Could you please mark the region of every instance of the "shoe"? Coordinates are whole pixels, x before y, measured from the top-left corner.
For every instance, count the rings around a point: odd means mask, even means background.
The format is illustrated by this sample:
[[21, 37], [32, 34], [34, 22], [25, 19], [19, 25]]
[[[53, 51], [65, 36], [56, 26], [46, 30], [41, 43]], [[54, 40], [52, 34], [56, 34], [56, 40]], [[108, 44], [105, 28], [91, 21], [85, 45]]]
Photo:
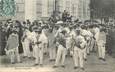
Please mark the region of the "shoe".
[[23, 58], [26, 58], [28, 56], [23, 56]]
[[77, 65], [76, 67], [75, 65], [74, 69], [78, 69]]
[[50, 59], [50, 62], [55, 61], [55, 59]]
[[40, 64], [40, 67], [43, 67], [43, 64]]
[[87, 61], [87, 59], [83, 59], [86, 61]]
[[32, 57], [27, 57], [30, 59], [32, 59]]
[[22, 61], [21, 61], [17, 63], [22, 63]]
[[103, 61], [107, 61], [103, 58], [102, 59]]
[[47, 55], [47, 53], [44, 53], [44, 55]]
[[60, 66], [63, 68], [65, 68], [65, 65]]
[[101, 58], [100, 56], [99, 60], [103, 59]]
[[74, 56], [69, 56], [72, 58]]
[[55, 61], [55, 59], [52, 59], [52, 61]]
[[13, 64], [15, 64], [15, 62], [10, 63]]
[[52, 62], [54, 60], [51, 59], [48, 61]]
[[34, 66], [40, 65], [38, 64], [34, 64]]
[[53, 66], [53, 68], [57, 68], [59, 66]]
[[81, 70], [86, 70], [83, 68], [81, 68]]
[[86, 55], [91, 55], [89, 53]]
[[35, 60], [37, 58], [33, 57], [31, 59]]

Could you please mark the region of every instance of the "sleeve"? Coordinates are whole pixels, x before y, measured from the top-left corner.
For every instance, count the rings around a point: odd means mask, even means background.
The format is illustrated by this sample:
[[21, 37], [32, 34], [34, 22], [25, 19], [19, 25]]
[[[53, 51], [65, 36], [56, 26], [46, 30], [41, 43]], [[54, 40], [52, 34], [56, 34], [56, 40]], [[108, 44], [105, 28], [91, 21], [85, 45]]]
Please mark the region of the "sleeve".
[[80, 45], [81, 48], [85, 48], [86, 44], [86, 41], [83, 41]]

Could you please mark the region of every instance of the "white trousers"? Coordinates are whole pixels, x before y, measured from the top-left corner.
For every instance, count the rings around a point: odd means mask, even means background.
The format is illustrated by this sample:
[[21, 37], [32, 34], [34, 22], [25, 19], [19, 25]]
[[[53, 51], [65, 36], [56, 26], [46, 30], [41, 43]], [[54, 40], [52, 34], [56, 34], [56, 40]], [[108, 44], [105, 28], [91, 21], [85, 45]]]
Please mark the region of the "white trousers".
[[23, 47], [24, 56], [31, 57], [30, 46], [29, 48], [30, 41], [29, 40], [25, 40], [23, 43], [22, 41]]
[[43, 47], [38, 47], [36, 44], [33, 48], [35, 49], [33, 49], [35, 54], [34, 57], [35, 55], [35, 64], [43, 64]]
[[86, 53], [89, 54], [90, 54], [90, 50], [91, 46], [90, 42], [91, 44], [90, 40], [87, 44], [86, 49]]
[[105, 46], [104, 46], [100, 44], [98, 46], [98, 52], [99, 58], [105, 58]]
[[48, 42], [44, 42], [46, 43], [43, 43], [44, 51], [44, 53], [48, 53]]
[[57, 58], [56, 57], [56, 47], [54, 46], [49, 48], [49, 52], [50, 60]]
[[80, 66], [82, 69], [84, 66], [84, 56], [86, 55], [84, 55], [86, 51], [86, 49], [79, 49], [78, 47], [74, 47], [74, 54], [73, 55], [74, 63], [76, 67]]
[[69, 52], [70, 56], [73, 56], [73, 47], [72, 49], [73, 45], [73, 40], [70, 38], [68, 38], [66, 42], [66, 46], [68, 50], [69, 48]]
[[15, 48], [11, 50], [10, 49], [8, 54], [10, 58], [11, 63], [15, 63], [16, 61], [15, 60], [16, 58], [17, 62], [18, 62], [22, 61], [20, 59], [19, 50], [18, 52], [18, 48], [19, 47]]
[[90, 51], [93, 51], [94, 46], [95, 42], [96, 41], [92, 38], [91, 37], [90, 49]]
[[56, 61], [55, 62], [55, 66], [59, 65], [59, 62], [61, 62], [61, 65], [65, 65], [64, 64], [66, 53], [66, 48], [65, 48], [61, 45], [58, 46]]

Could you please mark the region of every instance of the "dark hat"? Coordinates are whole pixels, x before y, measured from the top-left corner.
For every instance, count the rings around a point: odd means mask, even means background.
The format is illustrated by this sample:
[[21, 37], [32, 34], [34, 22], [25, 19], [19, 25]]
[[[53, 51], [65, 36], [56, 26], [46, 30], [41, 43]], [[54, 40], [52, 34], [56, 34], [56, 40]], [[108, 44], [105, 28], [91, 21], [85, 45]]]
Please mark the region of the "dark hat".
[[41, 31], [38, 27], [34, 27], [33, 30], [33, 31], [37, 32]]
[[66, 33], [66, 30], [62, 30], [61, 33], [64, 33], [62, 34]]

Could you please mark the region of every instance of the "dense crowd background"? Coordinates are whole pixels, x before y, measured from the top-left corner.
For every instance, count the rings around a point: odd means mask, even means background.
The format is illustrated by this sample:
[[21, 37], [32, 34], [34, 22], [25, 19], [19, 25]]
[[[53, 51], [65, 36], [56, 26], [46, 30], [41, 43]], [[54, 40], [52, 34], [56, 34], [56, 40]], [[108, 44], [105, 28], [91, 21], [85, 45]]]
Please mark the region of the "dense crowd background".
[[[1, 50], [0, 55], [4, 55], [5, 53], [4, 49], [6, 44], [6, 42], [9, 36], [12, 32], [12, 30], [13, 26], [17, 27], [18, 32], [19, 36], [19, 40], [21, 40], [21, 38], [23, 34], [23, 28], [25, 23], [26, 26], [27, 24], [31, 32], [32, 30], [32, 26], [36, 25], [41, 26], [38, 22], [40, 21], [37, 21], [37, 20], [31, 23], [29, 20], [23, 22], [21, 21], [16, 20], [14, 21], [11, 19], [9, 19], [5, 21], [1, 21], [0, 24], [0, 46]], [[114, 29], [115, 28], [114, 24], [102, 24], [96, 23], [97, 24], [102, 25], [105, 30], [107, 34], [107, 42], [106, 46], [108, 50], [106, 50], [110, 53], [108, 54], [111, 54], [112, 47], [111, 46], [115, 47], [113, 45], [114, 41], [113, 40], [115, 39], [114, 35], [115, 37], [114, 32], [115, 32]], [[48, 23], [43, 23], [44, 26], [48, 28], [51, 26], [56, 26], [56, 22], [52, 21], [51, 20], [52, 16], [51, 18], [50, 16], [49, 21], [46, 22]], [[80, 22], [77, 20], [76, 20], [73, 22], [72, 23], [70, 19], [70, 22], [65, 21], [67, 22], [63, 22], [68, 25], [74, 25], [74, 26], [82, 24], [81, 20]], [[93, 22], [86, 22], [88, 23], [84, 23], [84, 25], [88, 25], [93, 26], [95, 23]], [[20, 41], [19, 42], [20, 42], [19, 47], [20, 50], [18, 51], [22, 52], [22, 45]], [[65, 19], [64, 17], [63, 20]]]
[[[44, 29], [44, 33], [47, 38], [52, 38], [53, 35], [50, 36], [48, 33], [50, 33], [49, 30], [51, 30], [55, 29], [55, 34], [61, 29], [65, 29], [66, 33], [70, 34], [67, 32], [74, 30], [75, 30], [75, 31], [80, 29], [91, 30], [89, 31], [93, 34], [92, 39], [95, 40], [96, 40], [95, 36], [96, 32], [95, 32], [94, 28], [98, 27], [100, 29], [100, 33], [101, 32], [105, 31], [104, 32], [106, 36], [106, 40], [105, 45], [106, 53], [110, 54], [111, 55], [115, 53], [115, 43], [114, 45], [115, 41], [115, 25], [111, 23], [107, 24], [106, 22], [106, 24], [102, 24], [97, 21], [89, 20], [83, 21], [79, 21], [81, 20], [77, 19], [74, 21], [72, 21], [72, 16], [65, 11], [63, 12], [65, 13], [63, 13], [61, 18], [57, 16], [53, 15], [46, 21], [44, 20], [36, 20], [32, 22], [31, 22], [28, 20], [22, 22], [22, 21], [15, 20], [9, 19], [5, 21], [1, 21], [0, 24], [0, 55], [5, 55], [6, 53], [5, 54], [5, 50], [7, 43], [7, 41], [9, 37], [12, 33], [14, 30], [15, 29], [18, 34], [19, 39], [19, 43], [18, 50], [19, 48], [19, 53], [24, 53], [23, 43], [22, 45], [22, 43], [26, 28], [29, 32], [30, 30], [30, 33], [35, 31], [35, 28], [40, 29], [37, 31], [43, 31]], [[89, 44], [93, 46], [92, 52], [97, 52], [97, 47], [96, 49], [97, 45], [95, 41], [94, 44]], [[33, 50], [32, 44], [29, 44], [30, 51], [34, 51]], [[47, 55], [47, 52], [46, 53]]]

